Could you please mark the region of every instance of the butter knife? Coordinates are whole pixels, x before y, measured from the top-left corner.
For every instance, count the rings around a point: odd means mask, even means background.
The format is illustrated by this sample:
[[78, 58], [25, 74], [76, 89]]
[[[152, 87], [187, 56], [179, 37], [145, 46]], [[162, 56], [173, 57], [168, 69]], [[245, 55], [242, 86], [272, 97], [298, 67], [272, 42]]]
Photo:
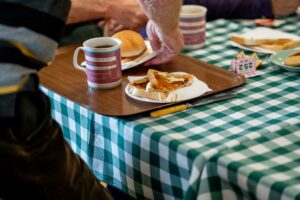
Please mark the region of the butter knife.
[[177, 105], [171, 107], [165, 108], [155, 111], [151, 112], [150, 114], [152, 118], [158, 117], [176, 112], [181, 111], [197, 106], [205, 105], [216, 102], [232, 98], [236, 96], [236, 94], [234, 93], [230, 93], [228, 94], [216, 95], [204, 98], [199, 100], [192, 103], [188, 103]]

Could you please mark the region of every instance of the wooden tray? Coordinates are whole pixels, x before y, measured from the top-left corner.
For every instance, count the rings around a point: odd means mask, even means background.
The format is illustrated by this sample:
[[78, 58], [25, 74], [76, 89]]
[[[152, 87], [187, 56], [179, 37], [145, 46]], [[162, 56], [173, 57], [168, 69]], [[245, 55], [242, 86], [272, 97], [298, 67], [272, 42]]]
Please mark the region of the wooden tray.
[[[151, 111], [178, 103], [155, 104], [142, 102], [132, 99], [125, 94], [124, 89], [128, 82], [126, 76], [145, 75], [149, 67], [139, 66], [122, 72], [123, 77], [122, 81], [122, 85], [116, 88], [108, 90], [95, 90], [88, 88], [86, 81], [86, 77], [85, 73], [77, 70], [73, 67], [72, 59], [74, 50], [78, 46], [68, 46], [59, 49], [55, 60], [51, 65], [41, 70], [39, 73], [41, 84], [47, 88], [61, 95], [70, 100], [101, 114], [111, 116], [128, 116]], [[243, 76], [230, 72], [218, 67], [198, 60], [184, 55], [179, 55], [170, 62], [164, 65], [158, 66], [152, 66], [153, 69], [170, 72], [183, 71], [194, 75], [207, 84], [214, 91], [212, 91], [201, 96], [201, 97], [227, 90], [241, 85], [245, 83], [245, 79]], [[83, 55], [79, 55], [79, 62], [83, 61]]]

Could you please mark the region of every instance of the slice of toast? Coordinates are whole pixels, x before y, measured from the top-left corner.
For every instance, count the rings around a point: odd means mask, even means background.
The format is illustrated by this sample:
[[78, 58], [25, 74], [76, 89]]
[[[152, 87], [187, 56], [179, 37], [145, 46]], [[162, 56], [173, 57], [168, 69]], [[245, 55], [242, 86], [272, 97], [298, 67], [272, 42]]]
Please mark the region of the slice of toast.
[[193, 75], [189, 74], [173, 74], [171, 73], [158, 71], [153, 69], [149, 69], [147, 75], [149, 80], [149, 84], [147, 86], [147, 91], [151, 92], [153, 91], [168, 92], [184, 87], [188, 86], [192, 83], [193, 77]]
[[289, 58], [291, 56], [298, 56], [299, 55], [300, 57], [300, 50], [298, 51], [297, 51], [293, 53], [290, 55], [289, 54]]
[[270, 39], [266, 38], [262, 39], [260, 38], [258, 39], [249, 37], [249, 38], [244, 37], [242, 36], [236, 35], [232, 35], [231, 38], [231, 40], [242, 45], [247, 46], [254, 46], [263, 45], [270, 44], [268, 45], [274, 44], [283, 45], [290, 44], [294, 42], [294, 40], [287, 38], [277, 38], [279, 39], [268, 38]]
[[272, 38], [257, 39], [253, 38], [247, 38], [237, 35], [232, 35], [231, 38], [231, 40], [241, 45], [246, 46], [258, 46], [265, 49], [277, 52], [284, 49], [288, 49], [295, 48], [300, 46], [300, 40], [296, 40], [285, 38], [272, 39]]
[[284, 60], [284, 64], [290, 66], [296, 67], [300, 67], [300, 53], [299, 55], [295, 54], [297, 55], [293, 55], [288, 57]]
[[151, 92], [146, 91], [147, 86], [149, 83], [148, 77], [144, 77], [144, 78], [133, 81], [128, 84], [128, 93], [138, 97], [156, 100], [163, 102], [175, 102], [177, 99], [177, 95], [175, 94], [171, 94], [166, 92], [154, 91], [149, 91]]
[[285, 41], [280, 41], [276, 42], [268, 44], [264, 44], [258, 45], [261, 47], [265, 49], [271, 50], [277, 52], [281, 50], [293, 48], [298, 47], [300, 44], [300, 42], [298, 41], [289, 41], [291, 42]]

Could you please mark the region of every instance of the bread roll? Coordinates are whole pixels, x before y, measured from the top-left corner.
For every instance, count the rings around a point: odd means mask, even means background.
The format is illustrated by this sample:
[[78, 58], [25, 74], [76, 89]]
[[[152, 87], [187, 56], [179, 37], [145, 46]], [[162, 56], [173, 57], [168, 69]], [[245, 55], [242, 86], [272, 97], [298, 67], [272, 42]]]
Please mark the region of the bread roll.
[[121, 55], [123, 58], [126, 57], [131, 57], [139, 55], [146, 49], [146, 45], [144, 40], [142, 36], [138, 33], [134, 31], [128, 30], [123, 30], [125, 31], [121, 31], [113, 35], [112, 37], [121, 40], [122, 44], [121, 45]]

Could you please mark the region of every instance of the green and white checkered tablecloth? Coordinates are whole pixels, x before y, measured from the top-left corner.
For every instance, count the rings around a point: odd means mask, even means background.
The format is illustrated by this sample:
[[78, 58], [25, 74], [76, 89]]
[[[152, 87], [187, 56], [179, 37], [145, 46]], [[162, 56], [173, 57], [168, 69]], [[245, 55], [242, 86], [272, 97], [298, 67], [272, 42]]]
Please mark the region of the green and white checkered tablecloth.
[[199, 188], [200, 199], [264, 199], [275, 200], [300, 199], [300, 124], [294, 127], [286, 124], [283, 129], [278, 127], [276, 131], [261, 136], [254, 140], [248, 141], [231, 149], [223, 151], [213, 156], [205, 167], [201, 179], [201, 185]]
[[[236, 162], [234, 155], [244, 153], [252, 142], [260, 142], [261, 138], [283, 133], [293, 138], [300, 126], [300, 74], [281, 70], [272, 64], [266, 61], [260, 70], [264, 75], [249, 79], [246, 85], [237, 89], [237, 98], [190, 109], [185, 111], [155, 119], [150, 118], [147, 114], [139, 115], [128, 118], [116, 118], [103, 116], [85, 108], [43, 87], [41, 88], [50, 98], [52, 105], [53, 117], [61, 124], [64, 134], [74, 151], [82, 157], [100, 180], [117, 187], [139, 199], [194, 199], [207, 197], [208, 200], [216, 194], [221, 198], [227, 199], [225, 193], [229, 193], [238, 198], [262, 198], [284, 194], [284, 197], [296, 197], [295, 190], [285, 189], [262, 183], [259, 176], [253, 178], [251, 174], [246, 180], [248, 185], [236, 178], [230, 181], [225, 178], [238, 177], [243, 177], [237, 169], [226, 163], [231, 161], [223, 156], [231, 155], [232, 162]], [[199, 50], [183, 53], [219, 66], [228, 68], [230, 61], [240, 50], [230, 46], [229, 39], [229, 34], [241, 31], [246, 26], [227, 20], [220, 19], [207, 24], [207, 40], [206, 47]], [[300, 35], [300, 16], [286, 18], [286, 23], [278, 29]], [[293, 164], [299, 162], [299, 154], [294, 154], [290, 148], [286, 148], [287, 155], [293, 154], [291, 157]], [[252, 184], [259, 186], [270, 195], [259, 196]], [[223, 169], [210, 174], [206, 172], [215, 161], [217, 168]], [[260, 158], [251, 160], [257, 153], [253, 151], [253, 155], [247, 152], [245, 154], [253, 163], [260, 162]], [[288, 186], [297, 188], [300, 181], [299, 179], [292, 179]], [[277, 170], [266, 171], [263, 178], [268, 182], [268, 176]], [[272, 169], [280, 168], [281, 164], [273, 161]], [[235, 154], [230, 152], [243, 147], [245, 150]], [[270, 144], [277, 145], [276, 141], [270, 141]], [[291, 176], [295, 172], [285, 175]], [[248, 161], [240, 163], [245, 165]], [[225, 162], [224, 167], [219, 166]], [[222, 183], [228, 181], [228, 184]]]

